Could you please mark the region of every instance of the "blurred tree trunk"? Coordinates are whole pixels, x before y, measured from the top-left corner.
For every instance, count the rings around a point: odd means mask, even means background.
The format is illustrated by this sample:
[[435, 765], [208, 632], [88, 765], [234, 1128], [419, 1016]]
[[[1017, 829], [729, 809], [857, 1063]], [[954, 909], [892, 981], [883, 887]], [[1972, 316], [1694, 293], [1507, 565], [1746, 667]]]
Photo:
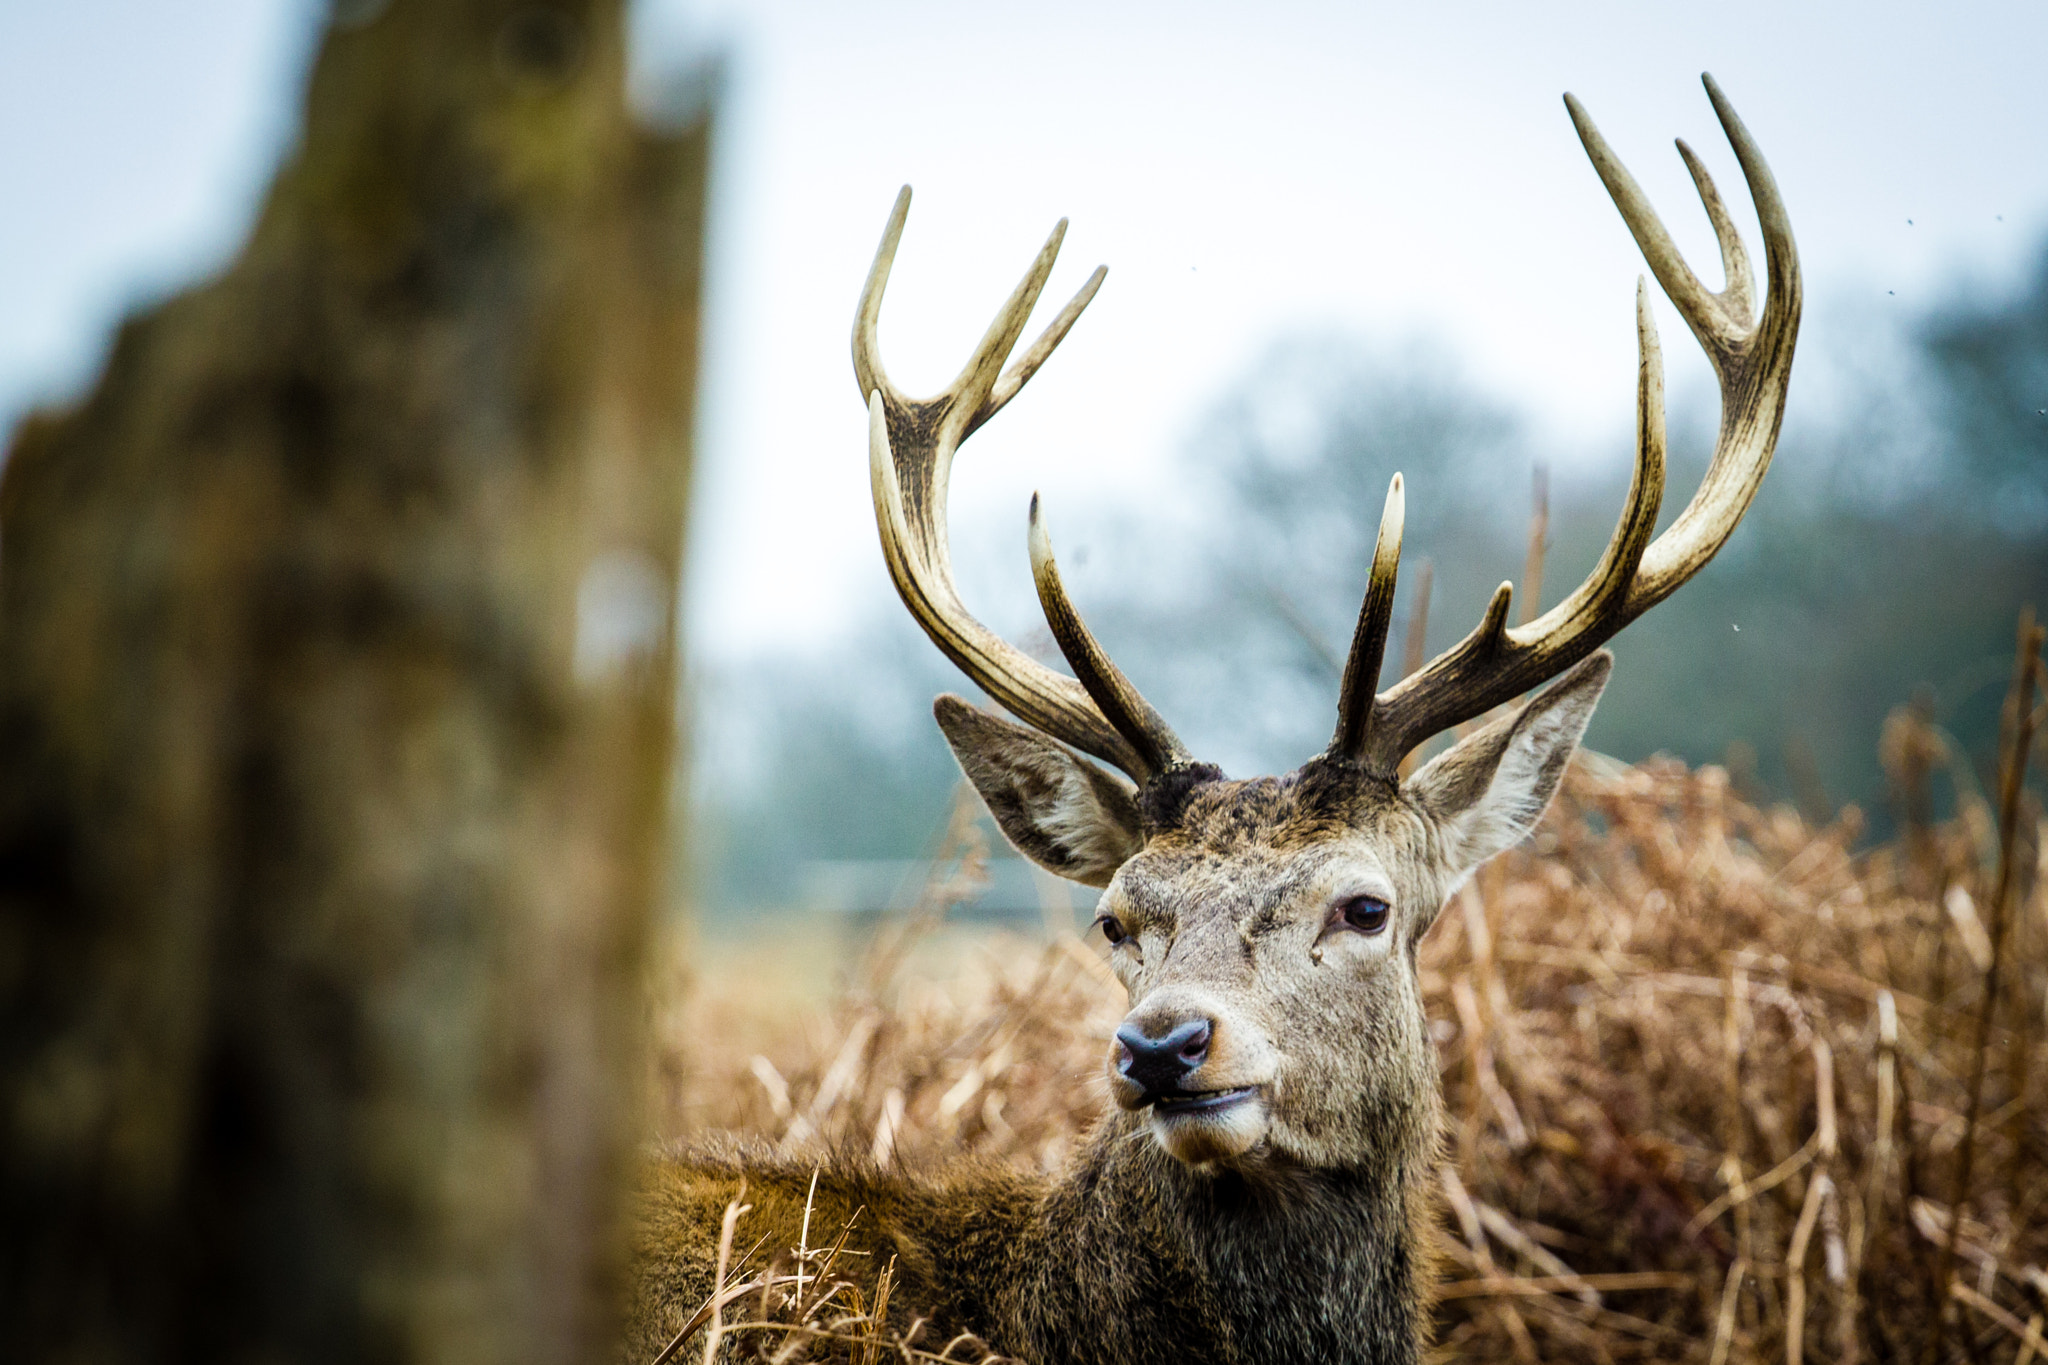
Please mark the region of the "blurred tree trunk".
[[707, 141], [701, 110], [658, 132], [639, 127], [624, 102], [623, 0], [339, 2], [309, 83], [305, 129], [241, 258], [221, 277], [126, 324], [95, 392], [73, 411], [31, 419], [14, 440], [0, 500], [0, 1357], [40, 1361], [571, 1361], [605, 1352], [641, 1073], [641, 950], [663, 882], [675, 667], [674, 621], [694, 379]]

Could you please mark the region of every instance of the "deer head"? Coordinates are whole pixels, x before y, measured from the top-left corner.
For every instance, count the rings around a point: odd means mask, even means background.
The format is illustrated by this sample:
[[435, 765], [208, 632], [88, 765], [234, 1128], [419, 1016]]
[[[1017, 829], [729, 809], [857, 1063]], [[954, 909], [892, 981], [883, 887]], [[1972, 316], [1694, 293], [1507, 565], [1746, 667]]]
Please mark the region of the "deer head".
[[[1405, 501], [1401, 476], [1391, 481], [1329, 748], [1288, 775], [1235, 781], [1194, 757], [1099, 646], [1065, 593], [1036, 496], [1028, 536], [1038, 598], [1073, 677], [1043, 666], [988, 631], [963, 608], [950, 571], [945, 508], [951, 461], [961, 442], [1013, 398], [1070, 329], [1105, 277], [1100, 268], [1013, 366], [1003, 368], [1047, 279], [1065, 231], [1060, 222], [954, 383], [933, 399], [911, 400], [891, 385], [876, 354], [876, 319], [911, 197], [899, 194], [861, 300], [853, 332], [853, 366], [869, 409], [872, 487], [885, 560], [903, 601], [939, 648], [1022, 725], [942, 695], [935, 715], [963, 769], [1014, 846], [1054, 874], [1104, 888], [1098, 917], [1132, 1004], [1107, 1062], [1113, 1095], [1180, 1161], [1348, 1166], [1424, 1155], [1434, 1132], [1436, 1084], [1415, 964], [1417, 947], [1448, 897], [1479, 863], [1524, 838], [1547, 807], [1612, 669], [1603, 643], [1697, 572], [1727, 540], [1765, 476], [1782, 418], [1802, 299], [1796, 252], [1778, 188], [1752, 139], [1710, 76], [1705, 87], [1746, 178], [1764, 233], [1767, 292], [1758, 318], [1748, 256], [1709, 175], [1684, 142], [1677, 143], [1719, 240], [1726, 283], [1718, 293], [1704, 287], [1575, 98], [1565, 99], [1585, 149], [1660, 284], [1718, 374], [1722, 408], [1716, 452], [1697, 492], [1662, 536], [1654, 536], [1666, 470], [1661, 359], [1645, 286], [1638, 284], [1639, 367], [1635, 471], [1618, 526], [1594, 570], [1564, 601], [1522, 627], [1508, 626], [1511, 586], [1503, 582], [1470, 635], [1384, 692], [1376, 691], [1395, 591]], [[1429, 738], [1547, 684], [1404, 779], [1401, 760]]]

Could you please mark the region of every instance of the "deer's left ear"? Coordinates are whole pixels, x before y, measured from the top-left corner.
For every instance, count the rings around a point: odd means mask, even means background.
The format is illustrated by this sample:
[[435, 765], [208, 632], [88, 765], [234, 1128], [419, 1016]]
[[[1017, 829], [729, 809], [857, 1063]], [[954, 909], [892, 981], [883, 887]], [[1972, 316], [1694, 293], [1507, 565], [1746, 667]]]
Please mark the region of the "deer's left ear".
[[1487, 859], [1523, 840], [1549, 805], [1612, 671], [1612, 655], [1602, 649], [1581, 662], [1516, 712], [1495, 721], [1461, 741], [1420, 769], [1403, 789], [1437, 819], [1445, 841], [1453, 885]]

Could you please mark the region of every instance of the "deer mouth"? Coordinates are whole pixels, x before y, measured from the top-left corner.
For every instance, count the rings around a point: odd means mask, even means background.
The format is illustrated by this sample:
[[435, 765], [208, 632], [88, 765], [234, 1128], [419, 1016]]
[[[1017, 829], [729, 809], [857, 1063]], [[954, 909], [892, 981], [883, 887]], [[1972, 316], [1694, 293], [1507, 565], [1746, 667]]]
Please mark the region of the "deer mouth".
[[1266, 1133], [1269, 1121], [1259, 1087], [1249, 1086], [1209, 1091], [1176, 1092], [1155, 1097], [1149, 1105], [1149, 1127], [1154, 1141], [1169, 1155], [1185, 1164], [1198, 1168], [1239, 1157], [1254, 1147]]
[[1184, 1114], [1210, 1113], [1234, 1106], [1255, 1096], [1257, 1092], [1256, 1087], [1247, 1086], [1223, 1090], [1159, 1095], [1153, 1102], [1154, 1112], [1163, 1117]]

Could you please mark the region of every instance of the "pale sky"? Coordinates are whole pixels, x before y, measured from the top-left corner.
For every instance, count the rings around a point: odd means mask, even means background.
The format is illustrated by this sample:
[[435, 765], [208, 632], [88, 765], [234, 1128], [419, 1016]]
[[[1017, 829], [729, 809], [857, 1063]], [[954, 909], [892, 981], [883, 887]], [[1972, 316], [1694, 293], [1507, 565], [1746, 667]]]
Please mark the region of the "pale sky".
[[[1682, 135], [1705, 157], [1756, 247], [1746, 194], [1697, 78], [1713, 70], [1767, 154], [1789, 205], [1807, 272], [1809, 365], [1856, 340], [1828, 330], [1887, 307], [1910, 311], [1954, 287], [2009, 288], [2048, 224], [2048, 4], [1613, 4], [1033, 3], [646, 0], [638, 14], [643, 66], [660, 69], [709, 44], [728, 54], [690, 615], [695, 649], [712, 659], [825, 632], [884, 590], [867, 493], [863, 414], [847, 358], [847, 326], [895, 189], [908, 180], [917, 193], [883, 319], [884, 355], [897, 382], [917, 393], [949, 380], [1055, 219], [1072, 219], [1047, 314], [1100, 262], [1111, 268], [1103, 293], [1029, 391], [966, 447], [956, 475], [955, 537], [1013, 539], [1022, 578], [1024, 504], [1039, 487], [1053, 512], [1137, 501], [1171, 480], [1175, 453], [1215, 399], [1273, 338], [1304, 325], [1436, 340], [1464, 358], [1474, 379], [1533, 415], [1547, 450], [1615, 459], [1632, 400], [1634, 247], [1582, 155], [1558, 96], [1578, 93], [1708, 280], [1718, 277], [1710, 237], [1670, 139]], [[299, 77], [321, 10], [305, 0], [0, 0], [0, 420], [87, 384], [121, 311], [228, 259], [295, 120]], [[1705, 372], [1668, 306], [1659, 314], [1676, 387]], [[1410, 499], [1427, 496], [1426, 471], [1410, 471]]]

